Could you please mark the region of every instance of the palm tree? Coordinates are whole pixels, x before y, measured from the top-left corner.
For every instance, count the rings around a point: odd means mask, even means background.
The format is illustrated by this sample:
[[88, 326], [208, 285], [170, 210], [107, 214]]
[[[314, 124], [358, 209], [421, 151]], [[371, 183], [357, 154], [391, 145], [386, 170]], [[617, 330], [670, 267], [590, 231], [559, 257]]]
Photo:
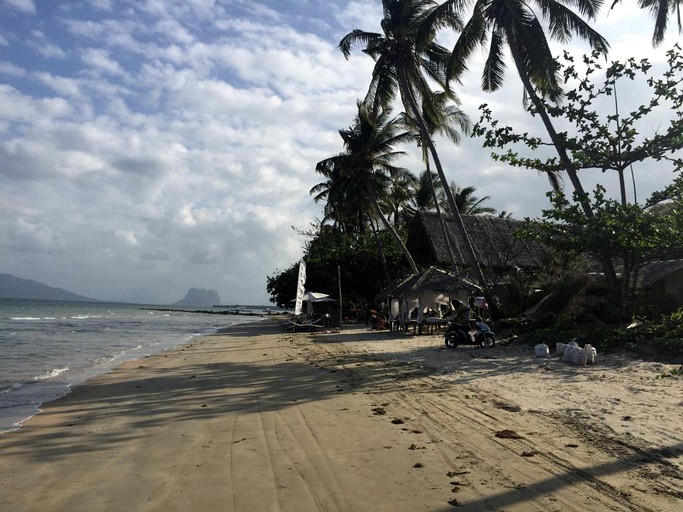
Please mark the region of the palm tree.
[[352, 47], [357, 44], [365, 45], [363, 51], [375, 60], [372, 78], [365, 101], [377, 111], [391, 103], [399, 93], [407, 114], [414, 119], [419, 129], [420, 142], [427, 146], [446, 194], [449, 207], [465, 245], [464, 249], [476, 278], [484, 289], [488, 290], [488, 285], [450, 189], [428, 127], [423, 116], [424, 111], [437, 112], [438, 108], [430, 85], [435, 82], [449, 99], [454, 96], [446, 81], [446, 74], [449, 52], [435, 41], [438, 26], [424, 24], [438, 4], [432, 0], [383, 0], [383, 18], [381, 24], [383, 33], [368, 32], [356, 29], [343, 37], [339, 44], [340, 49], [345, 57], [349, 58]]
[[491, 196], [485, 196], [479, 199], [475, 194], [477, 189], [473, 186], [460, 187], [454, 183], [451, 183], [450, 186], [452, 190], [460, 211], [464, 214], [473, 215], [494, 215], [497, 209], [483, 205], [484, 202], [489, 200]]
[[405, 169], [392, 165], [393, 160], [405, 153], [393, 149], [398, 144], [414, 141], [414, 133], [405, 130], [399, 119], [390, 119], [390, 111], [386, 109], [376, 113], [363, 104], [359, 102], [357, 115], [352, 126], [339, 132], [344, 144], [344, 152], [319, 162], [316, 166], [316, 171], [326, 176], [336, 172], [343, 174], [346, 180], [355, 184], [355, 189], [372, 208], [374, 213], [390, 233], [403, 253], [414, 274], [419, 273], [416, 264], [399, 235], [387, 219], [380, 204], [380, 199], [384, 198], [387, 188], [392, 180], [404, 179], [411, 174]]
[[[603, 0], [475, 0], [471, 17], [464, 26], [459, 16], [451, 14], [456, 5], [460, 4], [461, 0], [449, 0], [437, 10], [440, 16], [434, 15], [432, 22], [445, 23], [447, 19], [455, 29], [461, 32], [453, 49], [448, 68], [449, 79], [458, 79], [467, 68], [466, 62], [477, 47], [487, 47], [488, 54], [481, 77], [482, 88], [486, 91], [495, 91], [503, 85], [505, 67], [504, 56], [505, 46], [509, 49], [526, 94], [541, 118], [558, 152], [561, 161], [577, 193], [581, 196], [586, 196], [575, 169], [565, 150], [564, 146], [539, 98], [539, 94], [554, 101], [559, 100], [562, 96], [558, 66], [550, 49], [546, 34], [531, 4], [536, 4], [547, 22], [551, 38], [564, 42], [575, 35], [588, 41], [593, 48], [606, 52], [609, 46], [606, 40], [592, 28], [578, 15], [563, 4], [576, 4], [579, 11], [590, 19], [594, 19]], [[548, 174], [554, 188], [560, 188], [558, 177]], [[590, 204], [585, 200], [581, 205], [590, 210]], [[449, 5], [452, 11], [446, 11]]]
[[441, 186], [440, 182], [433, 182], [438, 175], [425, 169], [420, 175], [412, 191], [410, 202], [404, 210], [406, 218], [409, 219], [413, 217], [417, 211], [427, 211], [435, 209], [441, 203], [445, 202], [445, 195]]
[[314, 201], [318, 203], [324, 201], [324, 216], [321, 223], [331, 222], [334, 227], [347, 234], [364, 234], [371, 219], [371, 213], [374, 207], [368, 202], [365, 194], [361, 193], [361, 183], [346, 176], [338, 165], [333, 165], [326, 167], [321, 167], [316, 170], [327, 179], [311, 188], [310, 194], [314, 196]]
[[[553, 101], [559, 100], [562, 95], [558, 66], [552, 55], [545, 32], [536, 12], [542, 13], [548, 27], [550, 38], [566, 43], [573, 35], [585, 40], [594, 48], [606, 54], [609, 45], [606, 40], [565, 4], [576, 6], [580, 14], [593, 20], [604, 0], [474, 0], [471, 18], [464, 24], [459, 11], [463, 4], [463, 0], [448, 0], [433, 11], [428, 22], [438, 28], [449, 25], [460, 32], [452, 52], [448, 67], [449, 79], [458, 79], [467, 69], [467, 61], [477, 47], [487, 47], [488, 53], [481, 79], [483, 90], [495, 91], [502, 85], [505, 71], [504, 54], [505, 46], [509, 49], [518, 74], [523, 83], [525, 92], [541, 118], [575, 191], [584, 213], [589, 218], [595, 217], [589, 199], [579, 179], [576, 168], [567, 153], [562, 137], [557, 133], [539, 96], [544, 96]], [[603, 264], [606, 276], [612, 290], [619, 287], [611, 259], [603, 257]], [[559, 187], [559, 181], [550, 174], [549, 178], [555, 188]]]
[[[653, 46], [657, 46], [663, 41], [668, 24], [669, 14], [676, 13], [679, 32], [680, 34], [683, 28], [681, 21], [681, 4], [683, 4], [683, 0], [638, 0], [639, 7], [644, 10], [648, 10], [655, 20], [655, 25], [652, 40]], [[611, 9], [612, 9], [622, 0], [614, 0]]]
[[413, 191], [416, 187], [416, 178], [411, 172], [400, 179], [394, 180], [391, 183], [386, 197], [387, 207], [386, 211], [391, 213], [395, 229], [398, 229], [404, 217], [403, 213], [410, 208], [410, 202], [413, 196]]

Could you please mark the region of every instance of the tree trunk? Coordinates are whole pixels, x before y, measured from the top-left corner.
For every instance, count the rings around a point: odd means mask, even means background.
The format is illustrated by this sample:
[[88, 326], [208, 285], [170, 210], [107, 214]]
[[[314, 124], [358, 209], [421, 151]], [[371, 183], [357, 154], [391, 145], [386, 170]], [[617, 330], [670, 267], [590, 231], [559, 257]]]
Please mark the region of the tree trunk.
[[[420, 111], [419, 107], [406, 78], [403, 70], [399, 69], [398, 77], [399, 87], [404, 104], [408, 105], [419, 126], [422, 142], [428, 147], [445, 191], [448, 203], [457, 228], [464, 242], [464, 251], [478, 282], [482, 288], [488, 304], [490, 312], [494, 320], [501, 318], [502, 314], [479, 264], [475, 251], [460, 214], [449, 186], [437, 152]], [[457, 267], [456, 262], [452, 259], [452, 266]]]
[[399, 246], [410, 266], [412, 274], [418, 274], [418, 269], [413, 258], [412, 257], [407, 248], [396, 231], [386, 218], [382, 212], [379, 204], [374, 194], [368, 189], [368, 194], [379, 217], [383, 224], [390, 232], [392, 236]]
[[430, 186], [434, 202], [437, 215], [439, 219], [444, 238], [446, 242], [448, 252], [451, 263], [452, 272], [456, 275], [459, 271], [456, 264], [451, 241], [441, 210], [434, 186], [429, 163], [429, 156], [426, 150], [424, 153], [424, 158], [426, 165], [426, 170], [428, 174]]
[[385, 255], [381, 238], [379, 237], [378, 230], [374, 223], [371, 217], [369, 220], [372, 231], [375, 237], [382, 266], [385, 277], [387, 283], [390, 283], [391, 281]]
[[[545, 127], [558, 154], [561, 163], [570, 179], [578, 198], [581, 207], [587, 219], [594, 219], [595, 215], [591, 207], [589, 198], [584, 190], [574, 166], [567, 154], [563, 144], [556, 131], [547, 112], [535, 91], [521, 61], [519, 53], [514, 44], [509, 44], [516, 68], [525, 88], [543, 122]], [[608, 285], [615, 299], [619, 302], [623, 299], [619, 283], [612, 259], [606, 252], [601, 252], [600, 258]]]

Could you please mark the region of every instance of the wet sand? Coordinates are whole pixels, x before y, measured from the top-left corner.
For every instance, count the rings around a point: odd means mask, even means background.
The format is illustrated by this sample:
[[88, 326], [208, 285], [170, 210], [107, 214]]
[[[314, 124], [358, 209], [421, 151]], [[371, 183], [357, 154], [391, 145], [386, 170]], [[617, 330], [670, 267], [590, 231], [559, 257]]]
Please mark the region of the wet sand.
[[19, 430], [0, 435], [0, 511], [187, 511], [427, 511], [679, 510], [683, 502], [683, 398], [681, 378], [657, 378], [668, 366], [640, 362], [619, 356], [601, 358], [597, 367], [576, 368], [552, 359], [538, 360], [526, 348], [444, 349], [440, 337], [370, 332], [363, 327], [347, 327], [339, 334], [281, 333], [277, 324], [271, 320], [232, 327], [224, 333], [200, 338], [183, 347], [126, 364], [75, 388], [72, 393], [46, 406]]

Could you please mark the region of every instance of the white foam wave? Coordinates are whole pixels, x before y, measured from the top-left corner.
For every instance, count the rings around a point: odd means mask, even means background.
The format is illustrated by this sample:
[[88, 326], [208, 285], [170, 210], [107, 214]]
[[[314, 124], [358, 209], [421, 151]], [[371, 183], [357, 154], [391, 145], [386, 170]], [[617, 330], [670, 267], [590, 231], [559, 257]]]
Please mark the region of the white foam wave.
[[39, 380], [43, 380], [55, 377], [69, 370], [69, 367], [65, 367], [63, 368], [58, 368], [41, 375], [34, 377], [34, 380], [38, 381]]
[[11, 317], [11, 320], [22, 321], [34, 321], [41, 320], [41, 318], [39, 317]]

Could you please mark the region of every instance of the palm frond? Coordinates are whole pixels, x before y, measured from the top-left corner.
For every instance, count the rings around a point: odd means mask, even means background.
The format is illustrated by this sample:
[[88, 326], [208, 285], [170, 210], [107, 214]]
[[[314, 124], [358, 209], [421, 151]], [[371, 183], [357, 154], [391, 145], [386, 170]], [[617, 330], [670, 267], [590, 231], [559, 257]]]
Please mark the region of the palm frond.
[[357, 44], [368, 46], [369, 43], [374, 40], [382, 37], [381, 34], [363, 31], [359, 29], [356, 29], [351, 32], [342, 38], [338, 46], [345, 58], [349, 58], [352, 47]]
[[505, 70], [504, 53], [504, 36], [501, 29], [492, 33], [488, 55], [484, 67], [482, 75], [482, 89], [486, 91], [494, 91], [501, 87], [503, 83]]
[[542, 26], [533, 12], [525, 10], [520, 13], [520, 20], [513, 29], [509, 27], [507, 37], [510, 45], [514, 44], [522, 60], [522, 64], [527, 76], [531, 81], [539, 94], [553, 101], [559, 101], [563, 95], [560, 85], [559, 67], [552, 54]]
[[[561, 0], [562, 3], [568, 7], [577, 9], [580, 15], [589, 19], [592, 20], [596, 19], [598, 13], [604, 2], [604, 0]], [[622, 0], [615, 0], [615, 3], [620, 1]]]
[[430, 35], [443, 28], [450, 28], [458, 32], [462, 30], [464, 26], [462, 15], [470, 1], [465, 0], [448, 0], [442, 4], [435, 5], [430, 9], [424, 12], [420, 25], [420, 29], [418, 33], [418, 41], [423, 42], [431, 42]]
[[487, 40], [486, 33], [486, 21], [483, 15], [483, 10], [485, 6], [484, 0], [477, 0], [470, 18], [463, 28], [455, 44], [450, 57], [447, 70], [447, 79], [459, 82], [462, 74], [468, 70], [467, 63], [471, 55], [477, 47], [485, 45]]
[[[550, 33], [552, 38], [564, 43], [570, 40], [572, 36], [576, 36], [588, 42], [592, 48], [600, 51], [606, 53], [609, 47], [609, 43], [585, 21], [581, 17], [564, 5], [555, 0], [537, 0], [542, 10], [544, 17], [548, 21]], [[579, 6], [579, 11], [582, 12], [587, 9], [587, 4], [595, 3], [585, 0], [581, 2], [576, 2]], [[594, 13], [594, 6], [587, 11]], [[588, 14], [589, 19], [595, 16], [593, 14]]]

